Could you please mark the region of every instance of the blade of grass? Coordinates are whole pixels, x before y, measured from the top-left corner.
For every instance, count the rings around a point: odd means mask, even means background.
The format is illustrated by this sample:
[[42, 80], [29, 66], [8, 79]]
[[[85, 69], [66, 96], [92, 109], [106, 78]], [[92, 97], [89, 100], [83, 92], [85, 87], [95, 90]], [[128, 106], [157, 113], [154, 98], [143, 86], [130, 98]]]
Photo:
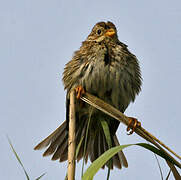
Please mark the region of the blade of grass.
[[162, 170], [157, 156], [154, 152], [154, 155], [158, 165], [161, 177], [162, 180], [164, 180], [163, 177], [163, 175]]
[[37, 178], [34, 180], [39, 180], [47, 173], [44, 173]]
[[149, 144], [143, 143], [136, 143], [138, 144], [134, 144], [137, 145], [141, 146], [149, 150], [158, 155], [164, 159], [168, 161], [173, 164], [174, 164], [178, 167], [179, 167], [172, 158], [169, 158], [171, 157], [166, 154], [165, 153], [165, 152], [157, 148], [156, 148], [153, 146]]
[[20, 159], [13, 146], [8, 136], [7, 137], [8, 141], [13, 152], [15, 156], [22, 168], [26, 176], [27, 180], [31, 180], [30, 179], [25, 169], [23, 164]]
[[171, 169], [170, 169], [168, 174], [166, 178], [166, 180], [168, 180], [171, 173]]
[[127, 146], [131, 146], [131, 144], [127, 145], [125, 145], [114, 147], [110, 149], [104, 153], [91, 164], [84, 174], [82, 178], [82, 180], [89, 180], [93, 179], [94, 176], [103, 165], [111, 158], [117, 153], [124, 148], [129, 147]]
[[[105, 135], [109, 150], [112, 146], [112, 142], [109, 128], [107, 121], [104, 119], [99, 119], [101, 120], [101, 124]], [[107, 180], [109, 180], [110, 174], [110, 167], [111, 167], [113, 162], [112, 159], [108, 161], [110, 162], [107, 163], [109, 163], [108, 167]]]
[[145, 148], [153, 152], [166, 160], [171, 169], [173, 169], [173, 171], [172, 171], [175, 175], [173, 176], [177, 177], [177, 179], [176, 180], [178, 179], [179, 176], [180, 179], [180, 176], [178, 172], [174, 166], [173, 164], [178, 165], [176, 164], [175, 164], [173, 160], [162, 151], [149, 144], [143, 143], [138, 143], [136, 144], [130, 144], [118, 146], [112, 148], [107, 151], [94, 161], [89, 167], [84, 174], [82, 178], [82, 180], [88, 180], [92, 179], [99, 169], [111, 158], [117, 153], [121, 150], [127, 147], [134, 145], [140, 146]]
[[83, 159], [82, 167], [81, 174], [81, 178], [83, 175], [84, 171], [85, 157], [86, 148], [88, 135], [89, 127], [91, 119], [91, 116], [93, 111], [93, 107], [90, 107], [90, 110], [88, 122], [86, 131], [85, 142], [84, 146]]
[[84, 136], [82, 136], [78, 145], [76, 149], [76, 160], [78, 155], [81, 145], [82, 145], [82, 142], [84, 138]]
[[64, 180], [68, 180], [68, 174], [66, 172], [66, 175], [64, 179]]
[[149, 150], [158, 155], [164, 159], [165, 159], [173, 174], [176, 180], [180, 180], [181, 178], [181, 177], [174, 165], [177, 165], [175, 166], [179, 167], [175, 161], [163, 151], [159, 149], [158, 149], [153, 146], [149, 144], [143, 143], [139, 143], [134, 145], [138, 145], [141, 146]]

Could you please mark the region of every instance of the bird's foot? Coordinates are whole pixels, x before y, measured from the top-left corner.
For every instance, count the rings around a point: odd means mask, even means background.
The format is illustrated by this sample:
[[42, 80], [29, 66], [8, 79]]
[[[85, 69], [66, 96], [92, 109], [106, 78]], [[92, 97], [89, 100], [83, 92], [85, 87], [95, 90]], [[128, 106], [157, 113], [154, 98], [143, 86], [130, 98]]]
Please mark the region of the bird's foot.
[[75, 88], [76, 94], [77, 99], [81, 99], [80, 98], [85, 92], [84, 88], [82, 86], [78, 86]]
[[141, 123], [135, 118], [131, 117], [129, 117], [129, 122], [127, 128], [128, 135], [134, 134], [132, 133], [135, 132], [136, 127], [141, 127]]

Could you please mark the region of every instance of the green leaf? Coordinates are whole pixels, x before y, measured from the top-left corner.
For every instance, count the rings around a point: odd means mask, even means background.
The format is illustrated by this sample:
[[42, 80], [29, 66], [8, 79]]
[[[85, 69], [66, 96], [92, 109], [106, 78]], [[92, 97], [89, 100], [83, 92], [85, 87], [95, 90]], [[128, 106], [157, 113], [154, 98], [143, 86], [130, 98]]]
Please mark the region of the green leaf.
[[103, 119], [101, 119], [101, 124], [104, 131], [104, 132], [109, 149], [110, 148], [112, 147], [112, 142], [109, 128], [107, 121]]
[[89, 113], [89, 117], [87, 126], [86, 130], [85, 141], [84, 146], [83, 159], [82, 165], [81, 176], [82, 178], [84, 171], [85, 157], [86, 149], [87, 147], [86, 146], [87, 144], [88, 134], [90, 123], [93, 110], [93, 107], [91, 107]]
[[24, 172], [26, 176], [27, 180], [31, 180], [30, 179], [21, 161], [13, 146], [9, 138], [10, 137], [7, 137], [8, 141], [13, 152], [16, 158], [23, 169]]
[[77, 158], [80, 148], [82, 144], [82, 142], [84, 138], [84, 136], [82, 136], [78, 145], [76, 149], [76, 157], [75, 155], [76, 159], [77, 159]]
[[175, 161], [164, 153], [164, 152], [157, 148], [149, 144], [145, 143], [138, 143], [134, 145], [138, 145], [147, 149], [158, 155], [164, 159], [168, 161], [173, 164], [175, 164], [178, 168], [178, 165], [174, 162]]
[[89, 180], [93, 179], [94, 176], [103, 165], [111, 158], [117, 153], [121, 150], [129, 146], [132, 146], [130, 145], [132, 144], [128, 145], [117, 146], [110, 149], [104, 153], [91, 164], [84, 174], [82, 178], [82, 180]]
[[[29, 180], [30, 180], [29, 176], [25, 169], [23, 164], [20, 159], [13, 146], [8, 136], [7, 137], [8, 141], [13, 152], [15, 156], [22, 168], [26, 176], [26, 179]], [[47, 173], [43, 173], [42, 175], [35, 179], [35, 180], [39, 180]]]
[[[107, 121], [104, 119], [99, 119], [101, 120], [101, 124], [105, 135], [106, 139], [109, 149], [112, 147], [112, 143], [109, 127]], [[110, 168], [112, 165], [113, 161], [111, 160], [107, 163], [109, 164], [108, 167], [107, 180], [109, 180], [110, 174]]]
[[177, 165], [173, 160], [162, 151], [149, 144], [143, 143], [138, 143], [136, 144], [130, 144], [118, 146], [114, 147], [110, 149], [104, 153], [91, 164], [84, 174], [82, 178], [82, 180], [89, 180], [93, 179], [94, 176], [103, 165], [111, 158], [117, 153], [121, 150], [127, 147], [134, 145], [140, 146], [153, 152], [161, 157], [166, 160], [173, 164]]
[[35, 179], [35, 180], [39, 180], [47, 173], [43, 173], [42, 175]]

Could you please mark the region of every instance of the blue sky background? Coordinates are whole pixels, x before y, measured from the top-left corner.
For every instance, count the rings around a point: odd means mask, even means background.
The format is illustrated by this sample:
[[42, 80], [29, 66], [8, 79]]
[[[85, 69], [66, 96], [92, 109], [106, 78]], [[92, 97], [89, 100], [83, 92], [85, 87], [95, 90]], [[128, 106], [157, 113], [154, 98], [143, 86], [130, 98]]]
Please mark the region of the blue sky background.
[[[181, 87], [181, 23], [181, 1], [177, 0], [144, 1], [144, 0], [133, 1], [129, 0], [101, 1], [87, 1], [75, 0], [77, 1], [47, 0], [8, 0], [4, 1], [0, 0], [0, 100], [0, 145], [1, 149], [0, 162], [0, 179], [13, 179], [24, 180], [25, 177], [21, 168], [14, 156], [7, 141], [6, 135], [8, 135], [12, 141], [15, 148], [32, 179], [34, 179], [44, 172], [48, 173], [43, 179], [54, 180], [63, 179], [66, 173], [67, 162], [62, 163], [50, 161], [50, 158], [42, 158], [42, 151], [34, 151], [33, 148], [38, 142], [51, 133], [65, 118], [65, 92], [61, 80], [64, 65], [71, 59], [73, 52], [79, 48], [82, 42], [90, 32], [93, 25], [99, 21], [112, 21], [117, 25], [119, 39], [123, 42], [127, 44], [132, 53], [136, 55], [140, 62], [143, 79], [142, 91], [136, 99], [135, 103], [130, 105], [126, 112], [127, 115], [136, 117], [141, 121], [143, 126], [179, 154], [181, 154], [180, 127], [181, 127], [180, 115]], [[129, 165], [128, 169], [116, 170], [111, 173], [111, 179], [121, 179], [132, 180], [136, 179], [143, 180], [161, 179], [158, 166], [155, 158], [153, 154], [139, 147], [128, 147], [125, 152]], [[145, 142], [135, 134], [131, 136], [126, 136], [126, 127], [121, 124], [117, 134], [121, 144]], [[169, 170], [164, 160], [159, 160], [165, 178]], [[105, 179], [106, 170], [101, 170], [95, 177], [95, 179]], [[80, 179], [81, 162], [77, 167], [76, 179]], [[170, 179], [174, 179], [172, 175]]]

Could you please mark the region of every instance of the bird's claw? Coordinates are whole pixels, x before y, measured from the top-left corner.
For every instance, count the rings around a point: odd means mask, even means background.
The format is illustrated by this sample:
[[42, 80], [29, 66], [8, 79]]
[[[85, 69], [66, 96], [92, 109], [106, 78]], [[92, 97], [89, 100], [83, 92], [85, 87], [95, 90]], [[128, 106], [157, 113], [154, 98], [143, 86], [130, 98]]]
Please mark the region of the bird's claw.
[[85, 92], [84, 88], [82, 86], [78, 86], [75, 88], [76, 94], [76, 98], [79, 99], [80, 99], [80, 98]]
[[141, 127], [141, 123], [135, 118], [131, 117], [129, 117], [129, 122], [127, 127], [127, 131], [128, 133], [126, 134], [130, 135], [134, 133], [132, 132], [135, 132], [136, 127]]

